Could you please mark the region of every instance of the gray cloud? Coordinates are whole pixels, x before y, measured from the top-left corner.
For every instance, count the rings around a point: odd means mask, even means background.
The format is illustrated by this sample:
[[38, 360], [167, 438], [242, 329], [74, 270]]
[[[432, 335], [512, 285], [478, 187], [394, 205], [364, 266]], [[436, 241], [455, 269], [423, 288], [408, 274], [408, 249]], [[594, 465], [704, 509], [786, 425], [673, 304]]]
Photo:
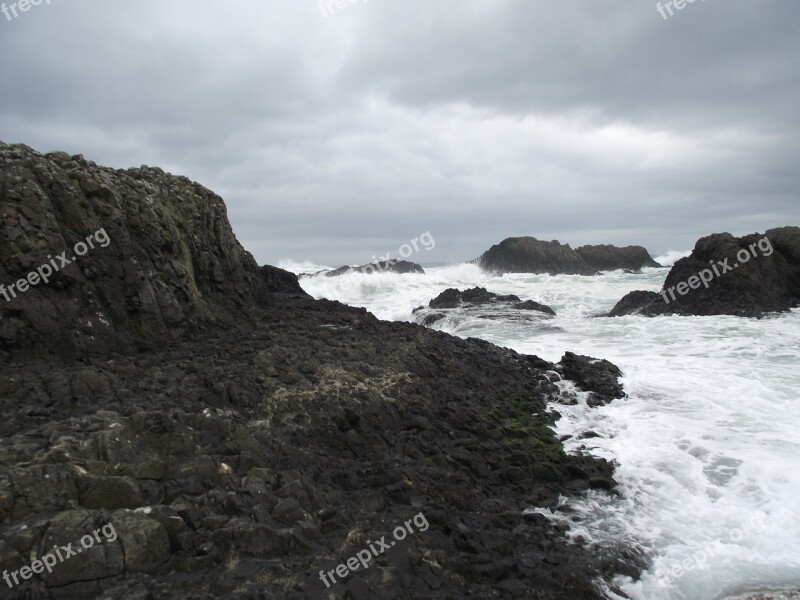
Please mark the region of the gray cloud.
[[152, 163], [196, 179], [224, 196], [239, 239], [264, 263], [289, 258], [332, 264], [368, 261], [429, 230], [438, 244], [423, 260], [469, 260], [507, 235], [528, 235], [572, 243], [641, 243], [654, 253], [691, 247], [699, 236], [721, 230], [743, 233], [798, 222], [800, 7], [794, 1], [697, 0], [665, 22], [652, 2], [611, 0], [546, 2], [541, 0], [361, 0], [325, 17], [314, 0], [234, 0], [230, 2], [142, 0], [126, 5], [95, 0], [52, 0], [8, 21], [0, 14], [0, 140], [26, 143], [42, 151], [63, 149], [118, 168]]

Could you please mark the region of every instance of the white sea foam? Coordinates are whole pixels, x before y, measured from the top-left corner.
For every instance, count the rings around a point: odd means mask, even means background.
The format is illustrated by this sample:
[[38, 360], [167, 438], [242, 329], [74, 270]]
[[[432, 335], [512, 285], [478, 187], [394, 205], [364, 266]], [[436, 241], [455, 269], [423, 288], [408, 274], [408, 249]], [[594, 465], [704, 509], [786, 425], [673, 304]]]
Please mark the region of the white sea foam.
[[[667, 271], [650, 268], [640, 275], [615, 272], [596, 277], [529, 275], [493, 277], [470, 265], [427, 269], [428, 275], [348, 275], [338, 278], [313, 278], [300, 281], [308, 293], [367, 308], [382, 319], [412, 320], [412, 312], [448, 287], [464, 289], [476, 286], [545, 303], [559, 314], [544, 327], [536, 324], [461, 318], [440, 321], [439, 328], [463, 337], [477, 337], [555, 362], [568, 350], [611, 360], [622, 369], [629, 398], [598, 408], [556, 406], [562, 416], [556, 432], [576, 436], [565, 445], [570, 452], [580, 449], [616, 461], [621, 498], [597, 494], [571, 501], [551, 517], [571, 522], [572, 532], [600, 546], [624, 543], [650, 556], [650, 568], [638, 582], [618, 577], [613, 583], [635, 600], [715, 600], [747, 591], [800, 585], [800, 340], [800, 311], [760, 320], [719, 317], [595, 318], [632, 289], [659, 290]], [[579, 433], [591, 430], [599, 436], [578, 441]]]
[[688, 256], [691, 254], [691, 250], [682, 251], [678, 251], [670, 250], [663, 255], [653, 258], [656, 262], [664, 266], [671, 266], [680, 259]]

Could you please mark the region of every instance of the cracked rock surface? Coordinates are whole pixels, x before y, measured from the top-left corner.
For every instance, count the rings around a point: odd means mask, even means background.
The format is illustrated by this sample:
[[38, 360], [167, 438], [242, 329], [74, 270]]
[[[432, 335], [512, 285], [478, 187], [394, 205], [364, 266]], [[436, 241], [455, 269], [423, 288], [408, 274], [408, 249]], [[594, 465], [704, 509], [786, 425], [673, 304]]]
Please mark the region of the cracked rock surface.
[[[30, 289], [15, 302], [0, 301], [0, 406], [0, 566], [13, 572], [111, 522], [117, 534], [11, 589], [0, 580], [0, 598], [357, 598], [600, 598], [592, 580], [619, 572], [636, 575], [639, 559], [629, 548], [599, 555], [580, 543], [568, 544], [563, 532], [527, 507], [554, 507], [560, 499], [592, 489], [613, 490], [612, 466], [603, 460], [566, 455], [549, 427], [556, 416], [544, 408], [559, 390], [551, 381], [558, 366], [477, 340], [462, 340], [412, 324], [381, 322], [363, 310], [306, 297], [291, 274], [255, 263], [234, 238], [220, 199], [197, 184], [148, 168], [117, 172], [65, 154], [41, 155], [23, 146], [0, 146], [1, 283], [14, 281], [47, 256], [104, 227], [113, 243], [86, 255], [62, 272], [62, 279]], [[429, 524], [329, 589], [318, 578], [421, 512]], [[602, 393], [617, 380], [613, 369], [604, 364], [580, 380]], [[580, 373], [584, 356], [569, 365]]]

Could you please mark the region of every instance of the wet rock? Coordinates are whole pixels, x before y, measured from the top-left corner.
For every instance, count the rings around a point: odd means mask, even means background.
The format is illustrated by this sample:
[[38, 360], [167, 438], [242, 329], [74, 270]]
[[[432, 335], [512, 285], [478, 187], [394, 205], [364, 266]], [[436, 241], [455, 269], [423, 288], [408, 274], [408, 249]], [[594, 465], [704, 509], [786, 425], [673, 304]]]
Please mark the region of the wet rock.
[[738, 238], [726, 233], [700, 238], [691, 255], [676, 262], [668, 274], [661, 293], [633, 292], [625, 296], [607, 316], [640, 315], [644, 316], [673, 315], [695, 316], [724, 315], [747, 317], [760, 317], [771, 312], [783, 312], [800, 305], [800, 227], [784, 227], [770, 230], [763, 234], [754, 234]]
[[[292, 598], [358, 595], [376, 598], [498, 596], [599, 599], [592, 582], [610, 567], [636, 572], [640, 565], [622, 554], [602, 557], [567, 540], [556, 525], [524, 516], [526, 507], [555, 507], [563, 497], [593, 488], [602, 491], [614, 488], [611, 463], [565, 454], [551, 427], [557, 415], [545, 410], [556, 390], [556, 365], [478, 340], [462, 340], [411, 324], [381, 322], [365, 311], [299, 294], [294, 278], [273, 269], [260, 269], [233, 237], [221, 200], [197, 184], [150, 167], [117, 172], [65, 154], [42, 156], [22, 146], [1, 146], [0, 153], [4, 237], [0, 237], [0, 282], [9, 281], [45, 256], [104, 226], [113, 243], [82, 258], [81, 266], [25, 293], [32, 309], [0, 301], [0, 388], [6, 416], [0, 423], [0, 554], [4, 568], [19, 569], [56, 544], [73, 542], [111, 521], [119, 535], [70, 559], [46, 577], [36, 576], [14, 589], [23, 597], [62, 598], [192, 597]], [[412, 534], [330, 591], [318, 580], [319, 569], [332, 568], [421, 513], [430, 526]], [[606, 388], [594, 365], [577, 361], [561, 373], [602, 393]]]
[[[518, 311], [534, 311], [555, 316], [555, 312], [549, 307], [531, 300], [523, 301], [516, 295], [499, 295], [488, 291], [484, 288], [477, 287], [463, 291], [452, 288], [447, 289], [438, 296], [430, 301], [428, 307], [419, 307], [412, 312], [417, 315], [418, 322], [426, 326], [430, 326], [447, 317], [450, 313], [445, 311], [456, 309], [468, 310], [473, 309], [499, 309], [505, 317], [507, 310]], [[490, 312], [484, 315], [488, 319], [493, 316]]]
[[623, 248], [610, 245], [585, 245], [575, 250], [591, 266], [601, 271], [624, 270], [628, 272], [638, 272], [645, 267], [662, 267], [650, 255], [643, 246], [628, 246]]
[[556, 240], [550, 241], [541, 241], [531, 237], [519, 237], [507, 239], [489, 249], [474, 262], [481, 268], [494, 274], [515, 273], [596, 275], [598, 270], [586, 262], [583, 257], [574, 250], [567, 244], [562, 244]]
[[590, 406], [598, 406], [606, 404], [614, 400], [627, 397], [619, 380], [622, 376], [622, 372], [613, 364], [608, 361], [575, 354], [567, 351], [556, 367], [565, 379], [572, 380], [583, 391], [592, 392], [586, 402]]

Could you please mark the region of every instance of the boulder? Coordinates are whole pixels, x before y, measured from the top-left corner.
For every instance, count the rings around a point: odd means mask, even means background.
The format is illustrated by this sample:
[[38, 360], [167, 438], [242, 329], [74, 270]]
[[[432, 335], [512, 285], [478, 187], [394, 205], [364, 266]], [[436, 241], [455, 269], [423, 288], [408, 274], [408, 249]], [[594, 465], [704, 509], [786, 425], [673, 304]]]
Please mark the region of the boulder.
[[753, 234], [738, 238], [728, 233], [716, 234], [702, 238], [697, 243], [691, 255], [676, 262], [668, 274], [661, 293], [636, 291], [626, 295], [607, 316], [621, 316], [635, 314], [653, 316], [669, 314], [690, 316], [727, 315], [747, 317], [760, 317], [768, 313], [786, 311], [800, 304], [800, 228], [790, 226], [769, 230], [764, 234]]
[[608, 361], [581, 355], [577, 355], [568, 351], [556, 366], [565, 379], [572, 380], [583, 391], [590, 392], [587, 401], [588, 405], [594, 407], [607, 404], [614, 400], [627, 397], [619, 380], [622, 375], [620, 369]]
[[523, 302], [517, 295], [499, 295], [488, 291], [482, 286], [462, 291], [452, 288], [447, 289], [429, 303], [429, 308], [438, 309], [449, 309], [467, 306], [479, 306], [504, 304], [519, 310], [536, 310], [552, 315], [556, 314], [550, 307], [530, 300]]
[[504, 313], [509, 310], [520, 311], [533, 311], [555, 316], [555, 312], [549, 307], [531, 300], [523, 301], [516, 295], [498, 295], [481, 287], [477, 287], [463, 291], [452, 288], [446, 290], [430, 301], [428, 307], [419, 307], [412, 312], [418, 315], [418, 321], [425, 326], [429, 326], [447, 317], [450, 312], [441, 312], [453, 309], [479, 309], [483, 318], [491, 318], [495, 315], [483, 309], [492, 308], [500, 310]]
[[412, 262], [401, 260], [392, 259], [387, 261], [382, 261], [358, 267], [354, 267], [344, 266], [334, 270], [320, 273], [328, 277], [334, 277], [352, 273], [372, 274], [381, 273], [408, 274], [425, 274], [424, 269], [419, 265]]

